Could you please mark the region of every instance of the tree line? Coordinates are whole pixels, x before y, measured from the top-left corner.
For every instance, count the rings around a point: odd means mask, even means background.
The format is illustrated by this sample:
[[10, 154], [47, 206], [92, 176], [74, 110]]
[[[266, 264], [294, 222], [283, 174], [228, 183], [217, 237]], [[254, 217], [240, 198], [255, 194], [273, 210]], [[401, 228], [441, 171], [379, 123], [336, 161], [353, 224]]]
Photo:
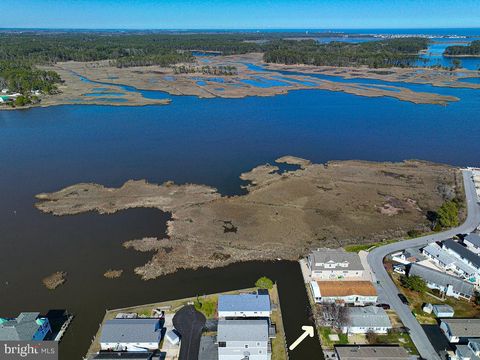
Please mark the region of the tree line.
[[430, 40], [423, 38], [403, 38], [401, 39], [392, 39], [359, 43], [332, 42], [327, 44], [321, 44], [314, 40], [303, 40], [299, 41], [287, 40], [277, 40], [266, 44], [266, 48], [264, 54], [264, 61], [272, 63], [295, 64], [302, 64], [320, 66], [366, 66], [374, 68], [399, 67], [407, 67], [414, 66], [419, 57], [419, 51], [427, 49]]
[[449, 56], [480, 56], [480, 40], [476, 40], [471, 42], [470, 45], [466, 46], [456, 45], [447, 47], [444, 52], [444, 55]]

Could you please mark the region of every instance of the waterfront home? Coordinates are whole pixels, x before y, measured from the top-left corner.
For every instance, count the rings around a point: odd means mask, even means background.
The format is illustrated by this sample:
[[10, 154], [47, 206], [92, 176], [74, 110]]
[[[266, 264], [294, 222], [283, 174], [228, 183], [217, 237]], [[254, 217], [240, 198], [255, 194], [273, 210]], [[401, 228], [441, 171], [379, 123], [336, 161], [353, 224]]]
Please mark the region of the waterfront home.
[[378, 298], [376, 288], [368, 281], [343, 281], [339, 282], [331, 281], [320, 281], [316, 282], [311, 282], [310, 285], [313, 297], [316, 303], [340, 303], [360, 305], [375, 304]]
[[480, 339], [480, 318], [470, 318], [466, 319], [460, 318], [453, 318], [451, 319], [442, 319], [441, 321], [440, 328], [448, 339], [450, 343], [467, 343], [471, 339]]
[[474, 268], [478, 272], [480, 273], [480, 256], [477, 254], [471, 251], [466, 247], [457, 242], [452, 239], [442, 242], [442, 248], [446, 249], [446, 250], [464, 263]]
[[269, 334], [269, 323], [267, 319], [250, 319], [232, 320], [220, 319], [218, 323], [217, 341], [218, 343], [218, 360], [242, 360], [246, 359], [253, 360], [271, 360], [271, 346]]
[[465, 279], [473, 283], [477, 282], [478, 272], [476, 269], [470, 265], [462, 261], [453, 255], [448, 251], [436, 243], [432, 243], [423, 248], [422, 253], [433, 262], [436, 266], [445, 271], [450, 271], [456, 275]]
[[470, 300], [474, 294], [474, 285], [454, 276], [414, 263], [410, 265], [408, 276], [418, 276], [425, 280], [427, 286], [431, 289], [437, 289], [444, 295], [456, 298], [462, 298], [468, 300]]
[[454, 310], [451, 306], [444, 304], [440, 304], [438, 305], [434, 305], [432, 306], [432, 310], [436, 317], [441, 318], [452, 318], [454, 315]]
[[224, 295], [220, 295], [218, 301], [218, 316], [221, 318], [241, 317], [252, 318], [262, 317], [269, 318], [271, 314], [271, 303], [268, 291], [261, 291], [261, 290], [256, 293], [229, 295], [231, 294]]
[[473, 252], [480, 255], [480, 235], [475, 233], [471, 233], [464, 238], [463, 242], [468, 249]]
[[343, 328], [341, 332], [351, 334], [365, 334], [369, 332], [373, 332], [377, 334], [387, 334], [388, 330], [392, 329], [392, 325], [386, 312], [383, 308], [375, 306], [367, 306], [363, 307], [347, 307], [347, 315], [348, 319], [347, 323]]
[[43, 341], [51, 331], [51, 326], [48, 318], [40, 316], [40, 313], [36, 312], [22, 312], [15, 318], [0, 318], [0, 341]]
[[162, 330], [159, 319], [153, 319], [138, 318], [134, 319], [120, 319], [106, 320], [103, 325], [101, 330], [100, 341], [101, 350], [124, 351], [138, 351], [157, 350], [161, 337]]
[[331, 280], [347, 278], [361, 278], [364, 274], [364, 268], [361, 262], [359, 255], [356, 253], [347, 252], [342, 249], [328, 249], [324, 248], [315, 250], [310, 253], [307, 258], [307, 265], [311, 273], [312, 280]]
[[335, 345], [335, 352], [337, 360], [360, 360], [364, 359], [373, 360], [411, 360], [411, 355], [402, 347], [394, 345], [381, 346], [361, 345]]
[[466, 345], [457, 345], [456, 348], [455, 352], [456, 360], [479, 360], [480, 358], [480, 340], [478, 339], [469, 339], [468, 344]]

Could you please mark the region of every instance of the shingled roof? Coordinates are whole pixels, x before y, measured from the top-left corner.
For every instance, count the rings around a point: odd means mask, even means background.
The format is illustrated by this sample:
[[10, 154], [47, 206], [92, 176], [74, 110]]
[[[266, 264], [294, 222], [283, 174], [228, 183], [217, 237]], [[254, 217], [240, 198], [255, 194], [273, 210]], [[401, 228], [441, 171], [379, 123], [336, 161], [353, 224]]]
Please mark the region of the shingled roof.
[[340, 297], [356, 295], [363, 296], [376, 296], [377, 292], [375, 288], [371, 282], [367, 281], [318, 281], [317, 283], [322, 297]]

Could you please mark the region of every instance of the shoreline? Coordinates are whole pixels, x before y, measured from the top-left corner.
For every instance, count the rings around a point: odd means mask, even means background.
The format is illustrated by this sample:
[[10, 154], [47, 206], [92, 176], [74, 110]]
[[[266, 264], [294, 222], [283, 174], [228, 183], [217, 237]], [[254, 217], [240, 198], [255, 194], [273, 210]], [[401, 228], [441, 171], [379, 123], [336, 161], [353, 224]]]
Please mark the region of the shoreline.
[[[340, 246], [402, 237], [411, 229], [427, 231], [428, 224], [424, 212], [438, 208], [443, 202], [443, 195], [434, 190], [440, 185], [449, 194], [461, 194], [463, 190], [457, 183], [457, 168], [424, 162], [408, 161], [401, 163], [376, 163], [360, 161], [347, 161], [313, 164], [306, 160], [293, 157], [282, 157], [277, 162], [298, 164], [299, 169], [280, 173], [278, 167], [267, 164], [259, 166], [239, 176], [249, 182], [245, 196], [223, 196], [215, 189], [205, 185], [164, 183], [160, 185], [139, 181], [128, 181], [120, 188], [106, 188], [97, 184], [77, 184], [54, 193], [38, 193], [35, 205], [38, 210], [58, 216], [78, 214], [91, 211], [107, 214], [131, 208], [148, 207], [171, 213], [171, 218], [167, 223], [166, 237], [161, 239], [155, 237], [127, 240], [122, 246], [139, 251], [152, 253], [152, 258], [145, 264], [134, 269], [146, 281], [181, 269], [216, 268], [239, 262], [254, 260], [262, 261], [278, 259], [295, 261], [313, 247]], [[295, 241], [291, 241], [292, 228], [296, 229]]]
[[[425, 84], [441, 88], [453, 88], [480, 89], [480, 84], [466, 82], [461, 79], [480, 77], [477, 71], [462, 69], [451, 71], [421, 67], [403, 68], [385, 68], [316, 66], [296, 64], [291, 65], [264, 63], [262, 52], [239, 55], [196, 57], [195, 63], [183, 64], [188, 67], [196, 67], [196, 72], [187, 74], [176, 74], [172, 67], [149, 66], [125, 68], [117, 68], [110, 65], [108, 61], [90, 62], [66, 62], [38, 68], [56, 71], [65, 82], [59, 86], [60, 94], [43, 96], [42, 102], [19, 108], [0, 106], [0, 110], [20, 110], [29, 108], [68, 105], [138, 106], [151, 105], [165, 105], [170, 103], [172, 99], [154, 99], [142, 97], [141, 91], [157, 91], [174, 96], [195, 96], [199, 98], [244, 98], [252, 96], [268, 97], [286, 94], [291, 91], [300, 90], [322, 90], [340, 92], [367, 97], [388, 97], [417, 104], [435, 104], [442, 105], [461, 100], [457, 97], [430, 92], [419, 92], [410, 90], [407, 84]], [[218, 67], [225, 66], [234, 66], [238, 73], [231, 75], [204, 74], [200, 70], [204, 66]], [[386, 84], [347, 82], [342, 80], [358, 79], [382, 81]], [[323, 79], [311, 75], [326, 75], [333, 78]], [[118, 94], [119, 98], [110, 98], [108, 92]], [[124, 89], [130, 86], [137, 90]], [[405, 87], [394, 84], [389, 83], [405, 84]], [[343, 81], [336, 81], [337, 77]]]

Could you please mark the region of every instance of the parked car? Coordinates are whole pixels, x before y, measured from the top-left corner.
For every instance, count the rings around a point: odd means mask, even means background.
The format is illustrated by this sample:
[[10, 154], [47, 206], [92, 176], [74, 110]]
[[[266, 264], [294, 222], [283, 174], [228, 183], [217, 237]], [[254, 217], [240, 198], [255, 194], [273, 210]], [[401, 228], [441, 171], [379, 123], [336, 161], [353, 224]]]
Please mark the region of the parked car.
[[389, 310], [391, 308], [389, 304], [377, 304], [377, 307], [380, 307], [386, 310]]
[[403, 304], [408, 305], [409, 303], [408, 299], [403, 295], [404, 294], [399, 293], [398, 296], [402, 302]]

